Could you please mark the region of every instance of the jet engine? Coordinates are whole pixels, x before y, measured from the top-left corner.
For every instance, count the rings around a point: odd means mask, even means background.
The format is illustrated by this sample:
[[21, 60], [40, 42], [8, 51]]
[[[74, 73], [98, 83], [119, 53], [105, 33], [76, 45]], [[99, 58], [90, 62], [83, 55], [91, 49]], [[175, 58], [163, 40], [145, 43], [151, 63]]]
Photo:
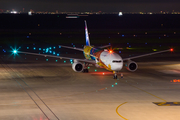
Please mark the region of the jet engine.
[[72, 69], [76, 72], [82, 72], [84, 67], [82, 63], [78, 62], [76, 62], [72, 64]]
[[136, 71], [138, 67], [137, 63], [133, 61], [129, 60], [125, 63], [125, 65], [127, 70], [131, 71], [132, 72]]

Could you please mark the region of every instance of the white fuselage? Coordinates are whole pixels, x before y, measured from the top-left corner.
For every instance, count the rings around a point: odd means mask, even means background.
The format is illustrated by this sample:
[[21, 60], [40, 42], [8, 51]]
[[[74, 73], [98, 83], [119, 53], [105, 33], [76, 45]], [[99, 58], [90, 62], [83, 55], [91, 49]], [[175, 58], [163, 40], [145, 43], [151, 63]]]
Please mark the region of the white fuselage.
[[116, 53], [112, 52], [111, 54], [109, 51], [103, 51], [100, 55], [100, 59], [103, 64], [107, 66], [105, 67], [109, 67], [107, 68], [113, 71], [120, 71], [122, 69], [123, 65], [123, 61], [121, 57], [121, 56]]

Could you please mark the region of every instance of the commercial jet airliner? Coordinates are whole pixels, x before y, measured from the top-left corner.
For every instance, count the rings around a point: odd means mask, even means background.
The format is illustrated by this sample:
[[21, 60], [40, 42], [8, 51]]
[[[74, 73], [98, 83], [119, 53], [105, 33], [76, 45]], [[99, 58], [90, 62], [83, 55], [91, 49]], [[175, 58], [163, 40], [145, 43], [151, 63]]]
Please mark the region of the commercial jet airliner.
[[106, 70], [111, 71], [114, 73], [114, 79], [117, 79], [117, 73], [123, 68], [123, 64], [125, 61], [125, 66], [127, 69], [128, 70], [133, 72], [137, 70], [138, 66], [136, 62], [132, 61], [132, 59], [133, 59], [146, 56], [160, 53], [164, 52], [173, 51], [173, 49], [172, 48], [167, 50], [160, 51], [136, 56], [127, 58], [123, 58], [118, 54], [114, 52], [111, 50], [103, 49], [110, 46], [111, 45], [108, 45], [99, 47], [95, 47], [91, 46], [88, 33], [87, 24], [85, 20], [85, 31], [86, 45], [82, 48], [71, 47], [60, 45], [59, 46], [66, 48], [82, 51], [86, 59], [81, 59], [75, 58], [65, 57], [50, 55], [41, 54], [25, 52], [15, 50], [12, 52], [17, 53], [23, 53], [27, 54], [36, 55], [47, 57], [51, 57], [63, 59], [73, 59], [74, 61], [74, 63], [72, 65], [72, 69], [76, 72], [88, 72], [88, 71], [87, 67], [91, 64], [92, 64], [97, 67], [101, 68], [105, 68]]

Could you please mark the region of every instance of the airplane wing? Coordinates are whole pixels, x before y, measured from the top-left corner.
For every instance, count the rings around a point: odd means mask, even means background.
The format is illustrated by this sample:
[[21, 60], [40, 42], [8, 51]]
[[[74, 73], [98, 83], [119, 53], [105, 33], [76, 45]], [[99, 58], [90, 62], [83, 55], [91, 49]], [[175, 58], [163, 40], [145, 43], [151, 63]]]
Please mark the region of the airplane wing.
[[142, 57], [151, 55], [165, 52], [171, 51], [172, 52], [173, 51], [172, 47], [171, 49], [160, 51], [146, 54], [136, 56], [127, 58], [124, 58], [123, 61], [124, 61], [128, 60]]
[[84, 50], [81, 48], [71, 47], [67, 46], [59, 45], [60, 47], [69, 48], [67, 49], [72, 49], [82, 51]]
[[102, 48], [100, 49], [110, 47], [112, 45], [103, 45], [105, 46], [100, 46], [97, 48]]
[[91, 60], [83, 59], [74, 58], [66, 57], [57, 56], [51, 55], [42, 54], [34, 53], [27, 52], [17, 51], [17, 53], [22, 53], [27, 54], [40, 56], [49, 57], [57, 58], [62, 59], [71, 59], [79, 61], [88, 63], [92, 64], [96, 64], [96, 62]]
[[[72, 47], [60, 45], [58, 46], [70, 49], [78, 50], [84, 52], [84, 49], [80, 48]], [[91, 54], [88, 55], [92, 56], [96, 58], [97, 57]]]

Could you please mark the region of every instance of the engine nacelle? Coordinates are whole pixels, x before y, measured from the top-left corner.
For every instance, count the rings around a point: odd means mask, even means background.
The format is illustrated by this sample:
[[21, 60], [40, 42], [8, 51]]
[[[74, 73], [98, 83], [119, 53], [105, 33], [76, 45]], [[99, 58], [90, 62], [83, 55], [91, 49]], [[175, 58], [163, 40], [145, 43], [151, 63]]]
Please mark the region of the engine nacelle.
[[136, 71], [138, 67], [137, 63], [133, 61], [129, 60], [128, 60], [125, 65], [127, 70], [131, 71], [132, 72]]
[[84, 67], [82, 63], [78, 62], [76, 62], [72, 64], [72, 69], [76, 72], [82, 72]]

